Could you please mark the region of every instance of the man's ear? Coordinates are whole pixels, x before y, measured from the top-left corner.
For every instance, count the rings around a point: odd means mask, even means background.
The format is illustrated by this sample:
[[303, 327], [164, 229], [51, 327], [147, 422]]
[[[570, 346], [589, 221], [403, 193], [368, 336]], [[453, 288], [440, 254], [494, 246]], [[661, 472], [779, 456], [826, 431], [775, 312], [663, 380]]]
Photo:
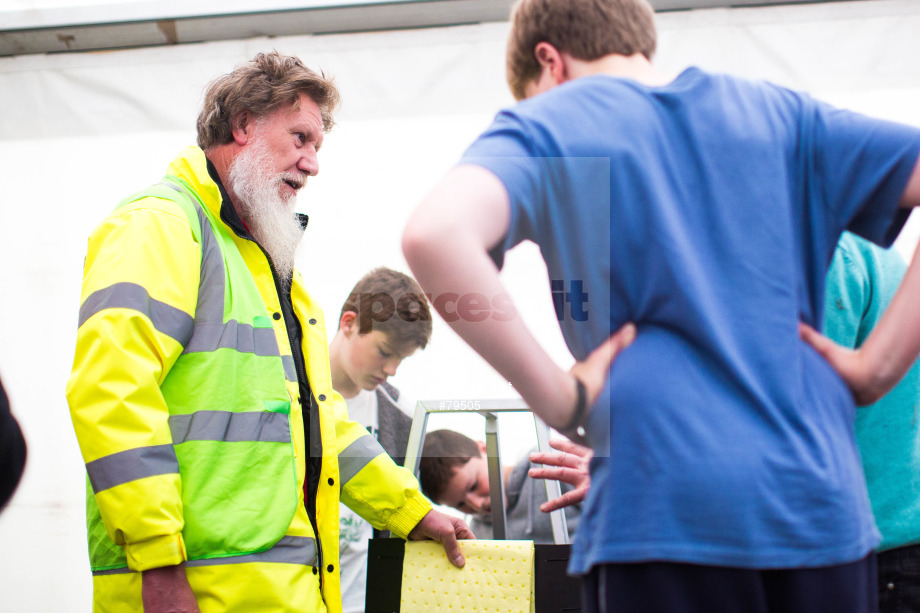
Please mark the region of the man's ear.
[[548, 70], [555, 84], [559, 85], [567, 80], [567, 68], [565, 60], [561, 52], [548, 42], [542, 41], [534, 47], [534, 55], [541, 68], [541, 72]]
[[241, 111], [231, 118], [231, 130], [234, 141], [239, 145], [245, 145], [251, 136], [252, 132], [252, 124], [249, 112]]
[[477, 446], [479, 449], [482, 457], [486, 457], [487, 455], [487, 444], [483, 441], [479, 440], [481, 441], [476, 441]]
[[347, 338], [353, 334], [358, 332], [358, 324], [356, 312], [350, 311], [346, 311], [340, 316], [339, 328]]

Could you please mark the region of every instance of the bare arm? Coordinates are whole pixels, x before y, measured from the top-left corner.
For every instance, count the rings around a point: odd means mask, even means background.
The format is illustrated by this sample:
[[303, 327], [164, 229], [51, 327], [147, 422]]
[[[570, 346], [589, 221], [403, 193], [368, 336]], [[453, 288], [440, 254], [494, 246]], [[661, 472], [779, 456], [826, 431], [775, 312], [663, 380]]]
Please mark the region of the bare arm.
[[920, 206], [920, 159], [918, 159], [899, 202], [900, 208], [912, 208]]
[[[504, 186], [494, 174], [479, 166], [457, 166], [436, 186], [409, 219], [402, 242], [406, 260], [422, 287], [434, 295], [479, 293], [494, 301], [497, 297], [508, 298], [496, 268], [487, 252], [503, 239], [509, 229], [510, 205]], [[613, 336], [568, 373], [558, 367], [529, 331], [515, 310], [509, 319], [488, 319], [477, 322], [456, 318], [449, 323], [461, 337], [515, 387], [534, 412], [556, 429], [569, 425], [577, 399], [575, 374], [585, 383], [588, 407], [596, 400], [605, 384], [610, 364], [617, 353], [631, 341], [636, 331], [630, 324]]]
[[196, 598], [190, 586], [183, 565], [176, 565], [147, 570], [142, 572], [142, 599], [145, 612], [200, 612]]
[[[850, 350], [831, 341], [807, 325], [800, 325], [800, 332], [803, 339], [814, 347], [835, 369], [848, 384], [858, 405], [865, 405], [877, 401], [897, 384], [920, 354], [920, 309], [916, 308], [920, 300], [920, 255], [915, 251], [907, 271], [895, 295], [876, 326], [859, 349]], [[918, 160], [899, 203], [902, 208], [920, 207], [920, 160]]]

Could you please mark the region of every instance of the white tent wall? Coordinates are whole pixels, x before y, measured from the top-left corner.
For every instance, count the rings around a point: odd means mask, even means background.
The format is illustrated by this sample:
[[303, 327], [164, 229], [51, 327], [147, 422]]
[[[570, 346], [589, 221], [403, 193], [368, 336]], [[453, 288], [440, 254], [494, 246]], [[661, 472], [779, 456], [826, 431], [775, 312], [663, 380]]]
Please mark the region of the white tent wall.
[[[84, 472], [63, 393], [72, 360], [86, 237], [95, 224], [123, 197], [157, 180], [179, 148], [194, 142], [194, 121], [204, 84], [263, 49], [300, 55], [310, 65], [335, 76], [345, 101], [320, 155], [321, 172], [301, 194], [299, 209], [312, 216], [298, 260], [311, 290], [325, 308], [330, 336], [334, 332], [339, 308], [357, 277], [379, 264], [407, 270], [399, 249], [400, 230], [413, 207], [499, 109], [512, 102], [504, 84], [503, 53], [507, 23], [346, 35], [267, 38], [120, 51], [0, 58], [0, 164], [3, 179], [0, 286], [0, 373], [29, 443], [29, 463], [21, 488], [0, 518], [0, 611], [88, 611], [92, 605], [84, 533]], [[678, 12], [659, 14], [659, 66], [675, 72], [688, 65], [775, 81], [869, 114], [920, 125], [920, 73], [913, 64], [920, 55], [920, 4], [911, 0], [876, 1]], [[516, 396], [508, 384], [462, 344], [439, 319], [429, 348], [405, 362], [394, 382], [411, 398], [467, 400]], [[519, 308], [550, 353], [564, 366], [572, 362], [555, 324], [547, 276], [534, 246], [525, 245], [510, 253], [503, 276]], [[505, 438], [507, 458], [516, 458], [528, 445], [515, 426]], [[896, 244], [909, 257], [917, 237], [911, 224]]]

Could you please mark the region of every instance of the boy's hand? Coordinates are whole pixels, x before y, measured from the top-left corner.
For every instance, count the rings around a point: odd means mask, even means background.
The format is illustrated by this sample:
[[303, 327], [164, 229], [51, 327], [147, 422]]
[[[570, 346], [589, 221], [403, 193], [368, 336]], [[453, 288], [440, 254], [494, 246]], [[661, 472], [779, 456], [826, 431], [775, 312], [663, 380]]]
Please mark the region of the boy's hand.
[[444, 514], [435, 510], [430, 510], [409, 534], [409, 539], [414, 540], [432, 539], [441, 543], [450, 562], [457, 567], [465, 566], [465, 560], [459, 548], [458, 539], [476, 539], [474, 535], [462, 519]]
[[574, 364], [569, 372], [573, 376], [572, 380], [582, 382], [585, 390], [585, 404], [583, 412], [578, 418], [578, 423], [574, 425], [575, 415], [575, 404], [570, 405], [571, 409], [562, 415], [566, 416], [565, 423], [551, 422], [547, 419], [550, 411], [535, 411], [538, 415], [571, 440], [587, 445], [586, 439], [578, 432], [587, 420], [590, 410], [602, 392], [608, 378], [610, 367], [617, 356], [635, 340], [637, 333], [635, 324], [627, 323], [614, 333], [584, 359]]
[[548, 502], [541, 504], [540, 508], [542, 512], [548, 513], [557, 509], [582, 502], [585, 498], [590, 487], [589, 463], [593, 455], [593, 451], [588, 448], [567, 440], [551, 440], [549, 445], [562, 453], [548, 453], [536, 452], [529, 455], [532, 462], [550, 466], [529, 469], [528, 475], [532, 478], [557, 480], [570, 484], [575, 488]]
[[884, 381], [882, 377], [873, 377], [873, 373], [866, 361], [862, 351], [847, 348], [834, 342], [804, 323], [800, 323], [799, 330], [801, 338], [813, 347], [835, 369], [850, 389], [853, 395], [855, 403], [860, 406], [868, 405], [877, 401], [898, 381], [892, 383]]

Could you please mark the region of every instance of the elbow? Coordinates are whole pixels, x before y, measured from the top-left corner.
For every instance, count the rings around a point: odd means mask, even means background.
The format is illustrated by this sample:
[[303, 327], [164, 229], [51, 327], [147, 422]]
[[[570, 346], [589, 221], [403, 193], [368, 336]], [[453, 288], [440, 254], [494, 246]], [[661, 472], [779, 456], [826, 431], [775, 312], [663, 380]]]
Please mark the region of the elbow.
[[424, 237], [410, 220], [403, 232], [401, 242], [401, 249], [406, 260], [411, 266], [415, 257], [422, 247]]
[[437, 230], [421, 216], [416, 212], [410, 219], [404, 229], [401, 242], [402, 251], [407, 263], [414, 270], [418, 264], [429, 258], [436, 243], [432, 238], [439, 236]]

